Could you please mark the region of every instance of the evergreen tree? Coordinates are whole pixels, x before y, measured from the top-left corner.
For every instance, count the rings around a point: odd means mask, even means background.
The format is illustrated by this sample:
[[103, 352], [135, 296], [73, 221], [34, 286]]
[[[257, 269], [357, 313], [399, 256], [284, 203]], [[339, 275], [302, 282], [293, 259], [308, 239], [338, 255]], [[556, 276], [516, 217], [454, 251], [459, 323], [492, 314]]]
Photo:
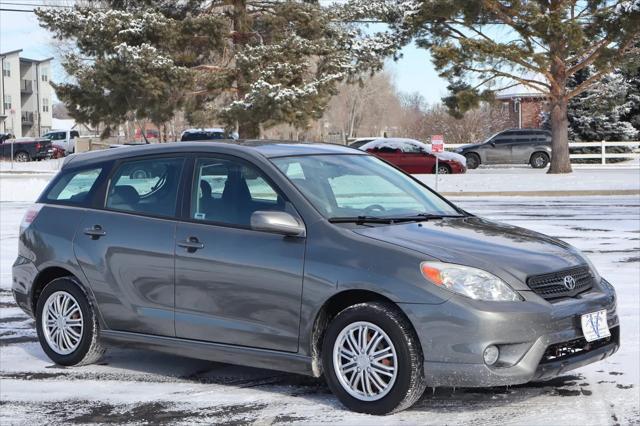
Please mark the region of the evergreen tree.
[[259, 137], [260, 128], [287, 122], [303, 128], [311, 119], [320, 117], [337, 84], [364, 69], [381, 68], [381, 56], [375, 43], [369, 43], [360, 31], [336, 21], [331, 9], [319, 5], [317, 1], [201, 0], [174, 2], [163, 0], [108, 0], [91, 7], [77, 6], [72, 9], [38, 9], [40, 23], [59, 39], [73, 42], [74, 50], [63, 59], [63, 66], [71, 78], [69, 82], [54, 85], [55, 90], [74, 118], [94, 125], [101, 122], [116, 125], [132, 116], [137, 119], [147, 118], [157, 123], [165, 121], [183, 107], [191, 119], [204, 124], [214, 119], [221, 120], [231, 129], [237, 125], [241, 138]]
[[[612, 72], [604, 77], [584, 92], [571, 99], [568, 106], [569, 136], [571, 140], [592, 141], [615, 141], [634, 140], [640, 136], [640, 47], [636, 46], [626, 57], [624, 62]], [[582, 70], [568, 80], [568, 90], [574, 89], [592, 76], [595, 72], [591, 66]], [[543, 126], [550, 128], [549, 116], [545, 114]]]
[[[544, 94], [549, 102], [553, 152], [549, 173], [561, 173], [570, 172], [567, 111], [569, 100], [583, 93], [618, 65], [640, 37], [640, 0], [417, 0], [350, 0], [343, 10], [343, 14], [350, 19], [379, 19], [390, 24], [390, 30], [381, 43], [388, 41], [398, 49], [415, 39], [419, 46], [430, 50], [436, 69], [449, 80], [455, 90], [453, 98], [447, 99], [447, 103], [458, 114], [477, 105], [488, 94], [480, 90], [490, 84], [493, 91], [520, 83]], [[590, 66], [594, 73], [570, 90], [568, 80]]]
[[[630, 83], [621, 72], [615, 72], [606, 76], [594, 86], [571, 100], [568, 109], [568, 116], [571, 136], [575, 139], [585, 141], [598, 141], [603, 140], [616, 141], [632, 140], [638, 136], [638, 131], [626, 117], [631, 108], [633, 102], [630, 98]], [[576, 86], [593, 74], [589, 69], [573, 77], [569, 87]]]

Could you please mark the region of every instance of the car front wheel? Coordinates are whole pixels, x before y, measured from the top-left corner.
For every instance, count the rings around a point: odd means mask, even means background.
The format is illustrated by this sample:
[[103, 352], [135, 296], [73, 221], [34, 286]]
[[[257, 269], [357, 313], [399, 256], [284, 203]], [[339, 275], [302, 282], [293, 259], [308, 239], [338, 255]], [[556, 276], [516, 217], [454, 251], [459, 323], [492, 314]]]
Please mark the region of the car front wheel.
[[437, 169], [438, 174], [450, 174], [451, 172], [451, 170], [449, 166], [445, 164], [439, 164], [437, 168]]
[[38, 337], [41, 345], [48, 357], [57, 364], [66, 366], [90, 364], [98, 360], [104, 354], [104, 349], [98, 338], [98, 322], [94, 311], [88, 301], [86, 296], [74, 279], [70, 277], [64, 277], [54, 280], [45, 287], [38, 299], [36, 310], [36, 325]]
[[368, 302], [349, 307], [342, 311], [330, 322], [324, 337], [322, 353], [325, 377], [331, 390], [346, 407], [357, 412], [380, 415], [400, 411], [413, 405], [422, 394], [425, 388], [423, 365], [423, 358], [418, 339], [411, 325], [398, 308], [389, 303], [377, 302]]

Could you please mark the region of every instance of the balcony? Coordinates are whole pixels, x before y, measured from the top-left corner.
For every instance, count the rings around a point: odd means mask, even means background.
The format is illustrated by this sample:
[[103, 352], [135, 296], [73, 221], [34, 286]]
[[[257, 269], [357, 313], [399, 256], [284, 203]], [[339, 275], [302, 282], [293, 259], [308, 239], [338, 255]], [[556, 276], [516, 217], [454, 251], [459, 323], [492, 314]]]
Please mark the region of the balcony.
[[22, 112], [21, 115], [21, 122], [23, 126], [28, 126], [33, 125], [34, 121], [34, 112]]
[[26, 93], [28, 94], [33, 93], [33, 82], [32, 80], [28, 80], [24, 79], [22, 80], [21, 81], [21, 93]]

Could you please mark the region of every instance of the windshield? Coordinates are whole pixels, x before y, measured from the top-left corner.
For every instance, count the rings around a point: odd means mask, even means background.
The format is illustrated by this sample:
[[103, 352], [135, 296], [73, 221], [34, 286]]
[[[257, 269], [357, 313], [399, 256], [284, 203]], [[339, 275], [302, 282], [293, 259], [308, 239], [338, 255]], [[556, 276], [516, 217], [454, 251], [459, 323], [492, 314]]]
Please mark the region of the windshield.
[[459, 216], [460, 212], [433, 193], [400, 171], [373, 156], [363, 155], [312, 155], [276, 158], [271, 160], [324, 216], [330, 219], [358, 217], [399, 218], [420, 215]]

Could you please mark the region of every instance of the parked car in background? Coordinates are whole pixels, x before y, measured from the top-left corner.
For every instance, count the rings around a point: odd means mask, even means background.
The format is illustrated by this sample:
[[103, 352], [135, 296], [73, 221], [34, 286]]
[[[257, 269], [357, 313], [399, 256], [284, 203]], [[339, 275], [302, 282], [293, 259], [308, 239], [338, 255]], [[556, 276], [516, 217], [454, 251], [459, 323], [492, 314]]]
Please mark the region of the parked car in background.
[[349, 147], [358, 149], [363, 145], [372, 141], [379, 138], [357, 138], [348, 144]]
[[70, 156], [20, 224], [18, 254], [12, 269], [12, 292], [18, 306], [33, 317], [42, 349], [57, 365], [70, 366], [98, 362], [108, 345], [146, 348], [189, 357], [324, 377], [330, 389], [348, 409], [371, 414], [385, 414], [408, 408], [420, 398], [426, 387], [491, 387], [545, 380], [613, 355], [621, 344], [615, 289], [601, 276], [583, 253], [563, 241], [509, 224], [490, 221], [465, 212], [417, 180], [372, 155], [343, 146], [256, 140], [236, 143], [179, 143], [106, 150]]
[[50, 150], [50, 154], [52, 154], [47, 158], [57, 159], [65, 157], [67, 155], [65, 151], [62, 147], [56, 145], [52, 145]]
[[195, 128], [193, 129], [188, 129], [183, 132], [181, 136], [180, 141], [184, 142], [189, 141], [209, 141], [216, 140], [237, 139], [237, 135], [227, 132], [221, 128]]
[[466, 160], [464, 156], [449, 152], [435, 153], [431, 152], [430, 146], [419, 141], [405, 138], [379, 138], [362, 145], [359, 149], [375, 155], [393, 164], [408, 173], [415, 174], [431, 174], [436, 172], [436, 155], [438, 159], [438, 174], [462, 173], [466, 173]]
[[44, 138], [19, 138], [17, 139], [4, 139], [0, 145], [0, 156], [5, 159], [11, 159], [12, 148], [13, 150], [13, 159], [17, 162], [25, 162], [33, 160], [40, 160], [50, 158], [53, 154], [51, 140]]
[[475, 169], [481, 164], [529, 164], [534, 168], [544, 168], [549, 164], [551, 156], [551, 133], [543, 129], [510, 129], [495, 134], [480, 144], [471, 144], [458, 148], [455, 152], [466, 157], [468, 169]]
[[43, 135], [42, 137], [50, 140], [54, 146], [57, 146], [63, 149], [66, 155], [70, 154], [75, 152], [75, 139], [79, 137], [79, 132], [75, 130], [52, 130]]

